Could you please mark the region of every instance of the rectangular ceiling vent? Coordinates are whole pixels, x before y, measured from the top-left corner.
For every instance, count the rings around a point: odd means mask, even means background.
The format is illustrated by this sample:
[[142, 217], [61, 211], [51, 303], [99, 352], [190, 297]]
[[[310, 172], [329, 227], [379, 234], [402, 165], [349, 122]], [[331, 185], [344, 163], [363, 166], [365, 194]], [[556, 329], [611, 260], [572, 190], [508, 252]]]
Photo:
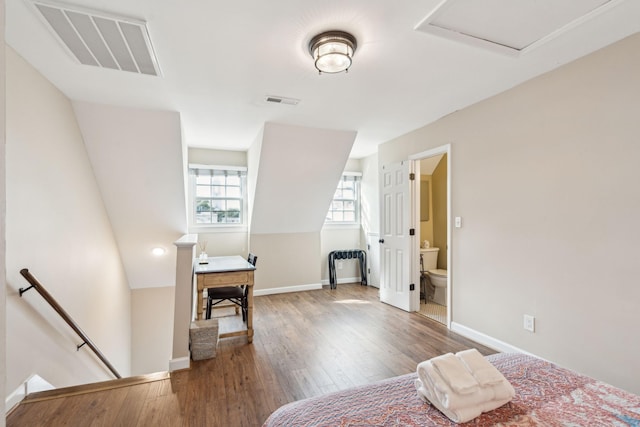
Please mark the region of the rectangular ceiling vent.
[[157, 76], [161, 74], [148, 32], [146, 22], [131, 18], [115, 16], [102, 12], [84, 10], [66, 5], [61, 5], [49, 2], [33, 1], [34, 7], [62, 43], [81, 64]]
[[300, 101], [299, 99], [282, 97], [278, 96], [267, 95], [265, 99], [266, 102], [282, 104], [291, 105], [297, 105]]

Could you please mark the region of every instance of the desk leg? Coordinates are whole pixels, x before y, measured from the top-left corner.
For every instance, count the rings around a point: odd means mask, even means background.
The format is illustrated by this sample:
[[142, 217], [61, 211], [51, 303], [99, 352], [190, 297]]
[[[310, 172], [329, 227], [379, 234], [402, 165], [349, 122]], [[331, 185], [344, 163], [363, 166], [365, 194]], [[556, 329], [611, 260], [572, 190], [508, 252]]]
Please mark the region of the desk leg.
[[196, 320], [201, 320], [203, 319], [202, 314], [202, 300], [204, 293], [204, 283], [202, 283], [203, 280], [202, 275], [198, 275], [198, 281], [196, 293]]
[[247, 333], [248, 343], [252, 343], [253, 339], [254, 332], [253, 327], [253, 283], [248, 287], [247, 302], [248, 305], [247, 310]]

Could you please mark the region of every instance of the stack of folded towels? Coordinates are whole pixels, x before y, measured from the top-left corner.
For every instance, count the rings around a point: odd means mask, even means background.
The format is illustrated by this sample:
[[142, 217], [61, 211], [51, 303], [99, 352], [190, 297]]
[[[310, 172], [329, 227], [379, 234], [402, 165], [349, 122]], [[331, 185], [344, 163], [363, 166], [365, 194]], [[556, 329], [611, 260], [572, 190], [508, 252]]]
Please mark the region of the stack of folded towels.
[[457, 423], [461, 423], [469, 421], [485, 412], [493, 410], [509, 402], [515, 395], [515, 390], [502, 374], [475, 349], [471, 349], [455, 353], [448, 353], [420, 363], [417, 367], [418, 378], [415, 383], [419, 396], [432, 404], [451, 420]]

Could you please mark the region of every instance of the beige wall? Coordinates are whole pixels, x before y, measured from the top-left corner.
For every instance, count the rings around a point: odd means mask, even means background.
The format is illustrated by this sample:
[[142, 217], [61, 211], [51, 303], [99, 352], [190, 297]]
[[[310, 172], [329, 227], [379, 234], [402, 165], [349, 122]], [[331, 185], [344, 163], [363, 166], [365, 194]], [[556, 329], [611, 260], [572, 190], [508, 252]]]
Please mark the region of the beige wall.
[[432, 201], [433, 223], [433, 238], [432, 242], [433, 246], [439, 248], [437, 266], [441, 269], [447, 269], [447, 225], [448, 221], [447, 204], [447, 155], [445, 153], [432, 174]]
[[321, 282], [320, 262], [319, 258], [320, 250], [320, 233], [312, 233], [264, 234], [250, 234], [250, 247], [252, 252], [258, 256], [257, 269], [254, 276], [256, 293], [261, 290], [279, 288], [293, 290], [297, 287], [319, 287]]
[[[433, 198], [432, 179], [431, 175], [421, 175], [420, 180], [420, 218], [423, 218], [424, 210], [428, 210], [428, 220], [424, 221], [420, 221], [420, 245], [422, 246], [425, 240], [429, 241], [430, 246], [434, 246], [433, 229]], [[428, 188], [428, 201], [423, 200], [423, 196], [425, 193], [423, 190], [424, 186]]]
[[[326, 226], [322, 229], [321, 236], [321, 249], [319, 254], [321, 267], [321, 278], [323, 284], [329, 284], [328, 256], [331, 251], [337, 250], [364, 249], [363, 243], [360, 242], [361, 235], [361, 231], [360, 227], [336, 227]], [[350, 282], [355, 278], [358, 282], [361, 276], [358, 261], [357, 260], [343, 260], [341, 270], [338, 262], [335, 263], [337, 283], [347, 280]]]
[[[452, 231], [452, 314], [455, 323], [626, 389], [640, 394], [639, 343], [636, 327], [640, 320], [637, 259], [640, 225], [633, 220], [640, 217], [640, 147], [638, 143], [640, 100], [640, 33], [607, 48], [380, 146], [380, 163], [390, 163], [444, 144], [451, 143], [452, 215], [463, 217], [463, 227]], [[523, 313], [536, 316], [536, 333], [523, 330]]]
[[248, 235], [246, 231], [241, 232], [223, 231], [217, 232], [202, 232], [198, 233], [198, 244], [196, 247], [196, 255], [200, 254], [201, 250], [200, 243], [206, 248], [206, 253], [210, 256], [222, 256], [239, 255], [246, 256], [249, 250], [248, 245]]
[[[5, 112], [5, 54], [4, 49], [0, 53], [0, 390], [5, 390], [6, 376], [6, 285], [5, 273], [6, 275], [5, 260], [6, 255], [5, 246], [5, 209], [6, 205], [5, 180]], [[0, 45], [4, 46], [5, 12], [5, 7], [4, 0], [0, 0]], [[5, 417], [0, 417], [0, 427], [5, 426]]]
[[21, 268], [28, 268], [60, 303], [120, 372], [123, 376], [129, 375], [131, 367], [131, 316], [130, 293], [114, 236], [99, 192], [70, 101], [11, 49], [6, 48], [7, 189], [6, 238], [7, 296], [6, 306], [7, 332], [7, 379], [5, 393], [11, 393], [33, 374], [37, 374], [55, 386], [59, 387], [113, 378], [86, 346], [76, 352], [77, 337], [34, 289], [19, 298], [18, 289], [28, 285], [19, 273]]
[[169, 361], [172, 357], [172, 348], [173, 336], [175, 287], [160, 287], [156, 288], [134, 289], [131, 294], [132, 344], [131, 375], [139, 375], [169, 370]]

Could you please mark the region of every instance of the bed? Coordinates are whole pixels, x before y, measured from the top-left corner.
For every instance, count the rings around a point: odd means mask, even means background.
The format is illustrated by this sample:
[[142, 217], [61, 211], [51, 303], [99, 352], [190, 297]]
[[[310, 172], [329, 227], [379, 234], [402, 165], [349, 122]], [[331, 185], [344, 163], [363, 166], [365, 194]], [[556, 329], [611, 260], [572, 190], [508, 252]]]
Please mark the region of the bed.
[[[640, 397], [609, 385], [528, 355], [499, 353], [486, 358], [497, 367], [516, 390], [516, 397], [504, 406], [486, 413], [464, 425], [505, 427], [528, 426], [640, 426]], [[412, 373], [366, 385], [286, 404], [273, 412], [265, 422], [262, 427], [295, 426], [447, 426], [456, 425], [436, 409], [418, 397], [414, 383], [417, 375]]]

